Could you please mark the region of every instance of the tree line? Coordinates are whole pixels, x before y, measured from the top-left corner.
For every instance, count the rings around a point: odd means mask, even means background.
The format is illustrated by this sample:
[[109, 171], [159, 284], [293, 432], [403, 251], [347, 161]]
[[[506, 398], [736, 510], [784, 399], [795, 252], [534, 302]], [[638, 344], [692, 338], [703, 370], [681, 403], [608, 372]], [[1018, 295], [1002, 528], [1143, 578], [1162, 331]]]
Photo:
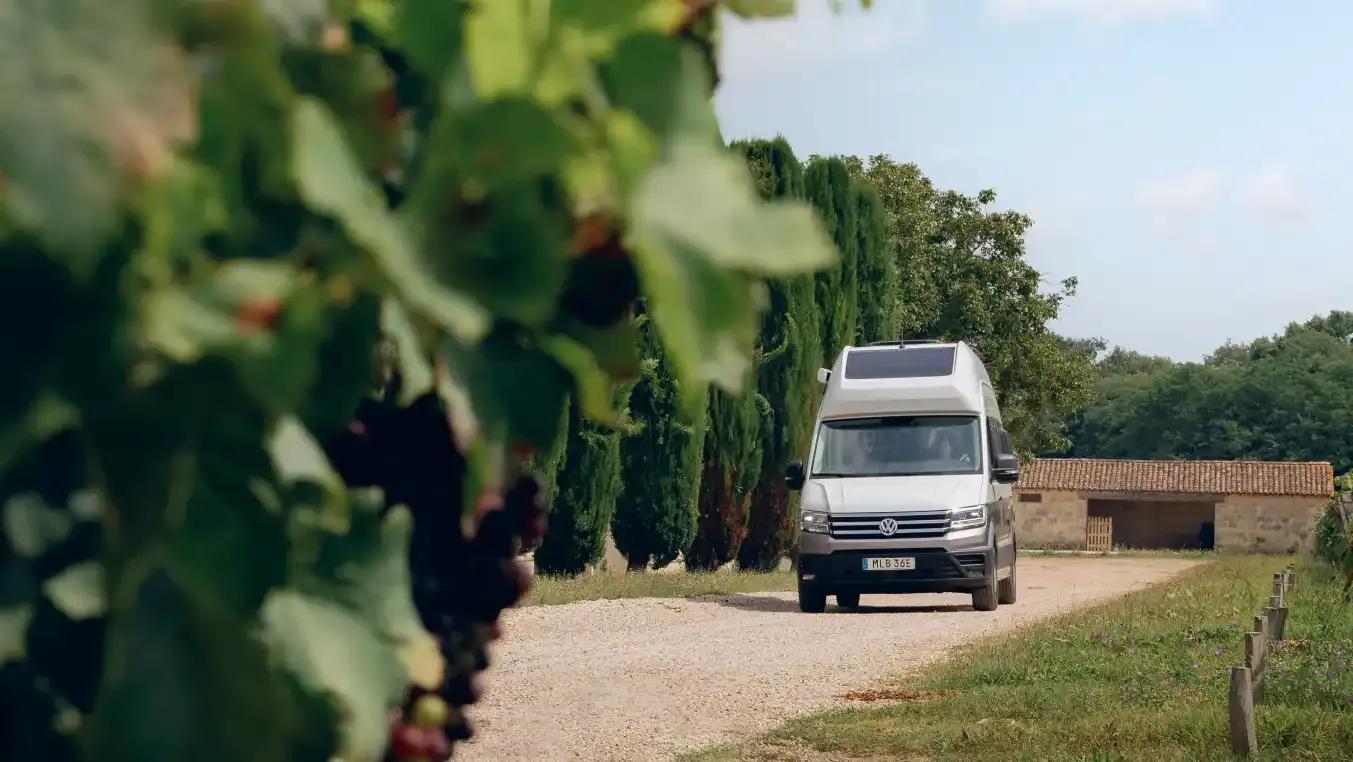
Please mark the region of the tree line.
[[1072, 456], [1117, 458], [1311, 460], [1332, 462], [1337, 474], [1353, 470], [1353, 383], [1353, 312], [1337, 311], [1288, 326], [1282, 333], [1246, 343], [1226, 343], [1199, 362], [1176, 362], [1119, 348], [1104, 353], [1104, 342], [1082, 342], [1074, 349], [1084, 355], [1104, 355], [1095, 363], [1095, 401], [1073, 415], [1069, 427]]
[[[1094, 357], [1047, 329], [1077, 285], [1071, 278], [1049, 293], [1040, 289], [1040, 274], [1025, 259], [1025, 234], [1033, 221], [1019, 212], [994, 210], [995, 193], [987, 189], [973, 195], [937, 188], [916, 165], [897, 162], [887, 156], [798, 158], [785, 139], [734, 142], [764, 200], [806, 200], [816, 211], [840, 253], [839, 263], [830, 270], [768, 281], [761, 324], [745, 326], [757, 334], [749, 391], [739, 396], [713, 388], [698, 414], [682, 413], [682, 389], [640, 303], [634, 318], [634, 338], [644, 359], [639, 375], [615, 402], [628, 412], [620, 427], [589, 423], [570, 405], [564, 432], [550, 449], [536, 456], [536, 465], [552, 497], [549, 529], [534, 558], [539, 572], [576, 575], [602, 558], [608, 531], [632, 570], [665, 566], [680, 557], [690, 570], [709, 570], [733, 561], [744, 570], [773, 570], [791, 548], [797, 506], [782, 477], [788, 461], [806, 456], [821, 390], [815, 371], [832, 364], [842, 347], [905, 337], [969, 341], [988, 364], [1009, 426], [1022, 453], [1064, 448], [1067, 418], [1091, 402]], [[722, 349], [713, 344], [702, 349], [715, 359]]]

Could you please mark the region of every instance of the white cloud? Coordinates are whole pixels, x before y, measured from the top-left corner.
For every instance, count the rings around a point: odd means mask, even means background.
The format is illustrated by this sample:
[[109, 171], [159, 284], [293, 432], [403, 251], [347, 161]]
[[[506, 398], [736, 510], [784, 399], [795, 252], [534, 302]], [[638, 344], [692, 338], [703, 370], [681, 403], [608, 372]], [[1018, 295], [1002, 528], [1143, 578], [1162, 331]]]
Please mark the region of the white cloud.
[[1252, 211], [1264, 216], [1281, 220], [1292, 220], [1304, 218], [1313, 211], [1313, 203], [1290, 167], [1284, 164], [1275, 164], [1261, 170], [1241, 183], [1238, 188], [1239, 200]]
[[1152, 180], [1143, 185], [1138, 192], [1137, 199], [1141, 205], [1166, 220], [1195, 214], [1212, 209], [1221, 201], [1225, 194], [1226, 179], [1224, 173], [1212, 167], [1197, 167], [1174, 176]]
[[1009, 18], [1018, 18], [1042, 14], [1058, 14], [1079, 15], [1103, 22], [1113, 22], [1135, 17], [1156, 17], [1183, 14], [1202, 14], [1212, 10], [1215, 0], [989, 0], [989, 8], [997, 15]]
[[1219, 210], [1234, 211], [1238, 209], [1246, 211], [1251, 217], [1272, 222], [1288, 222], [1304, 218], [1314, 211], [1314, 202], [1291, 167], [1279, 162], [1257, 168], [1241, 171], [1226, 171], [1213, 167], [1199, 166], [1175, 175], [1154, 179], [1143, 184], [1136, 193], [1136, 202], [1151, 214], [1154, 222], [1167, 228], [1187, 225], [1200, 215]]
[[739, 78], [761, 74], [786, 74], [831, 62], [860, 60], [875, 64], [891, 50], [918, 38], [925, 26], [925, 10], [923, 0], [888, 0], [865, 12], [854, 3], [845, 3], [839, 13], [831, 11], [826, 0], [800, 0], [795, 17], [746, 20], [725, 13], [722, 29], [721, 69]]

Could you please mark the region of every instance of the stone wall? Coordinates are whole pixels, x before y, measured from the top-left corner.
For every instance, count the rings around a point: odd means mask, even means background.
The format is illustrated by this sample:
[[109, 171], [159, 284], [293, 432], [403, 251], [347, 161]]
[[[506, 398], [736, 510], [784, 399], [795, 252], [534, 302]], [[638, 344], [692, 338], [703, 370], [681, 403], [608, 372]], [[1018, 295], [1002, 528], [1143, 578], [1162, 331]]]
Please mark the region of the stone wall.
[[1021, 490], [1016, 490], [1014, 506], [1017, 541], [1020, 547], [1060, 549], [1084, 549], [1086, 536], [1087, 501], [1073, 491], [1029, 491], [1041, 496], [1041, 502], [1024, 502], [1020, 500]]
[[1309, 551], [1314, 547], [1313, 529], [1316, 521], [1328, 502], [1328, 498], [1313, 496], [1278, 496], [1232, 495], [1216, 506], [1216, 539], [1218, 549], [1274, 553]]
[[[1273, 553], [1304, 552], [1313, 549], [1315, 522], [1328, 502], [1328, 498], [1313, 496], [1228, 495], [1215, 505], [1215, 545], [1218, 550], [1227, 551]], [[1085, 528], [1089, 502], [1078, 491], [1016, 491], [1014, 506], [1018, 544], [1025, 548], [1081, 549], [1085, 548]], [[1041, 495], [1041, 502], [1022, 502], [1019, 497], [1025, 492]], [[1172, 503], [1162, 501], [1160, 511], [1170, 511]], [[1119, 544], [1119, 533], [1115, 526], [1115, 544]], [[1187, 502], [1178, 505], [1193, 508]], [[1149, 501], [1140, 501], [1144, 508]]]

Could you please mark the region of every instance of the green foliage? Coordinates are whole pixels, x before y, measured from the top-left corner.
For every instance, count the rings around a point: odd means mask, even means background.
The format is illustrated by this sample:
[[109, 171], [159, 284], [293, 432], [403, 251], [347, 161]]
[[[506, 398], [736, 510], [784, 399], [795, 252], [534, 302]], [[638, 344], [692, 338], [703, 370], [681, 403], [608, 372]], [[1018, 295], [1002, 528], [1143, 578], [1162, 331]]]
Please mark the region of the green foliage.
[[557, 476], [557, 489], [550, 510], [550, 524], [534, 557], [537, 570], [547, 574], [577, 575], [601, 559], [605, 550], [605, 538], [622, 488], [620, 465], [620, 431], [600, 426], [582, 417], [576, 404], [569, 404], [568, 438], [563, 461]]
[[616, 548], [627, 557], [630, 569], [663, 568], [687, 549], [694, 538], [698, 514], [696, 504], [704, 444], [706, 419], [702, 417], [692, 425], [680, 421], [677, 383], [652, 327], [646, 323], [641, 329], [642, 344], [647, 363], [643, 375], [631, 394], [629, 405], [635, 431], [621, 441], [621, 469], [624, 492], [617, 505], [611, 527]]
[[824, 226], [832, 236], [840, 253], [840, 262], [836, 267], [817, 274], [815, 284], [815, 296], [819, 313], [822, 366], [830, 367], [843, 347], [851, 343], [856, 336], [859, 314], [857, 269], [859, 265], [861, 237], [858, 204], [859, 199], [847, 166], [838, 158], [823, 159], [815, 158], [809, 162], [804, 171], [805, 196], [818, 210]]
[[1327, 508], [1317, 520], [1314, 532], [1316, 556], [1326, 561], [1338, 569], [1353, 571], [1353, 516], [1350, 516], [1345, 501], [1348, 495], [1353, 494], [1353, 471], [1336, 479], [1335, 484], [1336, 492]]
[[704, 571], [716, 569], [734, 559], [746, 534], [751, 490], [759, 478], [762, 460], [763, 428], [769, 406], [759, 394], [751, 393], [735, 396], [714, 389], [710, 394], [708, 430], [705, 437], [698, 497], [698, 521], [696, 535], [684, 558], [687, 570]]
[[1011, 431], [1018, 451], [1025, 455], [1059, 451], [1069, 444], [1063, 433], [1066, 419], [1090, 401], [1092, 392], [1091, 358], [1063, 342], [1047, 328], [1076, 287], [1075, 279], [1067, 279], [1051, 294], [1041, 291], [1041, 274], [1025, 261], [1025, 236], [1032, 221], [1028, 216], [1012, 211], [990, 211], [996, 193], [987, 189], [974, 196], [936, 189], [914, 164], [900, 164], [881, 154], [867, 159], [850, 158], [846, 161], [854, 175], [868, 180], [878, 192], [888, 223], [891, 249], [896, 255], [901, 298], [896, 319], [903, 337], [967, 341], [983, 359], [997, 389], [1006, 427]]
[[900, 311], [902, 296], [899, 291], [896, 259], [891, 244], [886, 213], [879, 195], [867, 182], [855, 181], [855, 205], [858, 218], [857, 307], [858, 315], [854, 345], [866, 345], [871, 342], [898, 338], [900, 329]]
[[[763, 423], [765, 430], [760, 476], [752, 492], [748, 510], [747, 533], [738, 550], [737, 558], [740, 568], [762, 570], [775, 569], [796, 538], [794, 522], [797, 496], [789, 491], [783, 479], [788, 461], [806, 456], [820, 392], [815, 376], [822, 356], [813, 278], [807, 275], [769, 282], [770, 305], [763, 319], [761, 331], [762, 352], [757, 370], [757, 391], [770, 405], [770, 414]], [[782, 137], [771, 141], [755, 141], [734, 145], [746, 155], [749, 167], [763, 197], [800, 198], [804, 192], [804, 171], [789, 145]]]
[[1082, 456], [1202, 459], [1329, 460], [1339, 473], [1353, 468], [1353, 442], [1346, 433], [1353, 428], [1353, 389], [1341, 379], [1353, 377], [1353, 345], [1341, 331], [1348, 313], [1336, 313], [1288, 328], [1283, 334], [1242, 345], [1225, 345], [1202, 363], [1176, 363], [1120, 351], [1111, 352], [1098, 364], [1098, 398], [1077, 415], [1069, 431], [1074, 442], [1073, 454]]
[[559, 473], [564, 464], [571, 431], [569, 424], [571, 417], [570, 405], [561, 411], [561, 419], [558, 423], [558, 429], [554, 441], [544, 449], [533, 453], [527, 465], [528, 470], [539, 480], [545, 505], [552, 505], [557, 494]]
[[[593, 538], [605, 529], [618, 483], [619, 434], [584, 417], [615, 423], [638, 363], [624, 325], [638, 297], [646, 298], [688, 415], [701, 416], [708, 382], [736, 392], [751, 372], [765, 276], [792, 277], [829, 264], [834, 254], [806, 204], [761, 204], [737, 157], [723, 150], [710, 103], [709, 52], [717, 7], [658, 0], [591, 2], [241, 2], [17, 0], [0, 12], [0, 88], [17, 107], [0, 110], [0, 313], [0, 362], [16, 370], [0, 381], [0, 724], [0, 757], [70, 759], [82, 748], [102, 760], [379, 759], [390, 719], [415, 679], [437, 671], [469, 672], [501, 600], [442, 642], [445, 662], [409, 609], [411, 556], [449, 570], [454, 611], [508, 575], [516, 529], [503, 529], [485, 568], [460, 565], [503, 487], [514, 480], [527, 445], [541, 450], [545, 472], [564, 420], [570, 423], [559, 492], [560, 529]], [[335, 443], [375, 441], [351, 423], [360, 404], [394, 420], [400, 447], [349, 459]], [[437, 553], [419, 543], [417, 526], [432, 527]], [[355, 466], [402, 475], [384, 482]], [[778, 9], [742, 2], [746, 14]], [[402, 502], [416, 515], [411, 539]], [[390, 397], [363, 400], [379, 385]]]

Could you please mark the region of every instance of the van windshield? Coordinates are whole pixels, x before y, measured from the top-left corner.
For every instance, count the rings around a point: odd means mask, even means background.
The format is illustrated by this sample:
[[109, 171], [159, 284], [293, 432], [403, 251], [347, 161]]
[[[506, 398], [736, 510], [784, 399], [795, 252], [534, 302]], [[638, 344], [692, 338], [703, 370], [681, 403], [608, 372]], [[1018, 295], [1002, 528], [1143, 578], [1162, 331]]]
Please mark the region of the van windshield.
[[914, 416], [853, 419], [826, 422], [820, 427], [813, 469], [813, 477], [853, 477], [980, 473], [982, 464], [979, 426], [977, 417], [939, 416]]

